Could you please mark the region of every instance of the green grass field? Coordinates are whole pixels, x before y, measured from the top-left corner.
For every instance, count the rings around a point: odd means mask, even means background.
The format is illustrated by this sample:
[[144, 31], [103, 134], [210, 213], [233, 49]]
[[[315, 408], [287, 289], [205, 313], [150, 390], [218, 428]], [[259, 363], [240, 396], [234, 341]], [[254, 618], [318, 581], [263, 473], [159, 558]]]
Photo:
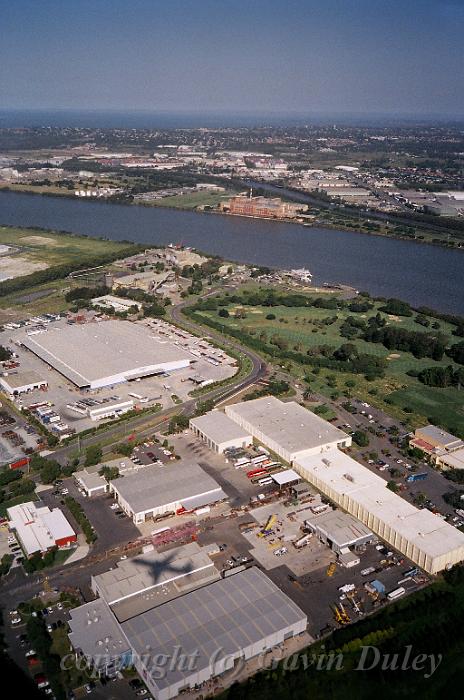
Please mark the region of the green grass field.
[[114, 252], [128, 245], [120, 242], [56, 232], [45, 230], [39, 230], [0, 226], [0, 244], [15, 246], [19, 246], [21, 254], [33, 260], [43, 261], [49, 265], [60, 264], [77, 261], [88, 258], [90, 262], [95, 256]]
[[143, 203], [150, 206], [165, 207], [171, 207], [179, 209], [192, 210], [202, 206], [216, 207], [221, 201], [227, 200], [235, 193], [229, 192], [220, 193], [208, 192], [198, 192], [189, 194], [169, 196], [162, 199], [147, 202]]
[[[409, 352], [390, 351], [380, 344], [369, 343], [361, 339], [348, 340], [340, 335], [340, 326], [348, 315], [362, 320], [377, 313], [380, 303], [376, 303], [373, 309], [365, 313], [354, 313], [347, 310], [331, 310], [315, 308], [264, 307], [242, 306], [235, 304], [228, 306], [230, 318], [221, 318], [216, 311], [203, 311], [202, 314], [224, 325], [225, 330], [229, 327], [242, 330], [262, 340], [269, 341], [274, 335], [287, 340], [289, 350], [295, 350], [304, 354], [309, 349], [326, 345], [332, 351], [345, 343], [354, 343], [360, 352], [385, 358], [387, 362], [385, 377], [370, 382], [362, 376], [320, 368], [319, 374], [312, 374], [311, 367], [285, 362], [294, 376], [300, 379], [309, 375], [312, 390], [330, 398], [346, 396], [358, 397], [382, 409], [413, 427], [422, 424], [432, 418], [437, 423], [464, 436], [464, 392], [453, 388], [442, 389], [425, 386], [415, 378], [407, 375], [408, 370], [420, 370], [427, 367], [454, 365], [446, 355], [440, 362], [429, 358], [417, 359]], [[431, 331], [414, 322], [414, 317], [392, 317], [382, 314], [387, 320], [388, 324], [419, 332]], [[451, 335], [454, 326], [440, 320], [439, 332], [447, 336], [451, 344], [461, 339]], [[324, 325], [322, 320], [336, 316], [337, 320], [329, 325]], [[243, 309], [246, 318], [236, 318], [234, 314]], [[265, 319], [270, 312], [276, 316], [275, 320]]]

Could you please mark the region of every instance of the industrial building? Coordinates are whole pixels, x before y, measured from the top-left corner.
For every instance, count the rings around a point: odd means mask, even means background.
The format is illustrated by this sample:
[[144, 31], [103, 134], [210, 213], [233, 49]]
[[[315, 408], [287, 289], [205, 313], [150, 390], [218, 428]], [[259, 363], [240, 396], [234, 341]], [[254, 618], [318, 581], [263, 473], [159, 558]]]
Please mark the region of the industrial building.
[[89, 467], [74, 473], [73, 475], [78, 487], [80, 487], [88, 497], [92, 497], [102, 495], [108, 492], [109, 488], [109, 484], [104, 477], [99, 475], [98, 466], [95, 468]]
[[46, 506], [42, 506], [33, 502], [28, 502], [7, 508], [9, 530], [14, 530], [26, 555], [31, 556], [37, 553], [45, 553], [50, 549], [56, 547], [60, 548], [68, 546], [77, 541], [77, 536], [73, 529], [60, 509], [56, 508], [51, 510]]
[[70, 642], [78, 657], [85, 657], [90, 667], [94, 669], [99, 675], [111, 677], [115, 676], [120, 669], [131, 665], [132, 659], [132, 650], [120, 626], [115, 619], [111, 611], [103, 600], [97, 599], [72, 610], [68, 622], [70, 631], [68, 635]]
[[321, 541], [329, 546], [340, 556], [347, 555], [351, 549], [356, 549], [373, 541], [376, 539], [375, 535], [361, 522], [349, 514], [339, 510], [330, 510], [320, 514], [310, 517], [305, 522], [305, 527], [315, 534]]
[[419, 510], [387, 488], [387, 482], [337, 449], [331, 449], [322, 453], [299, 456], [293, 466], [297, 472], [331, 500], [363, 523], [391, 546], [429, 573], [434, 574], [448, 567], [464, 560], [464, 534], [444, 521], [438, 516], [425, 509]]
[[20, 371], [19, 372], [5, 375], [0, 377], [0, 385], [4, 391], [13, 396], [17, 396], [23, 393], [27, 393], [34, 390], [47, 388], [48, 384], [46, 380], [41, 377], [36, 371]]
[[351, 445], [351, 437], [310, 411], [302, 407], [296, 402], [284, 402], [272, 396], [257, 399], [226, 406], [225, 411], [227, 416], [284, 460], [290, 464], [303, 455], [319, 453], [333, 447], [347, 447]]
[[445, 470], [450, 469], [464, 469], [464, 446], [451, 452], [447, 452], [436, 456], [435, 462], [438, 467]]
[[51, 329], [35, 336], [23, 336], [21, 344], [80, 388], [96, 389], [143, 377], [184, 368], [190, 365], [191, 357], [185, 351], [169, 341], [161, 338], [147, 327], [127, 321], [110, 321], [84, 324]]
[[222, 208], [229, 210], [231, 214], [264, 218], [275, 218], [279, 219], [292, 218], [296, 217], [303, 211], [308, 209], [308, 205], [284, 202], [281, 198], [268, 198], [260, 196], [254, 197], [242, 195], [238, 195], [223, 203]]
[[217, 410], [213, 410], [203, 415], [190, 420], [190, 428], [194, 433], [197, 436], [207, 444], [210, 449], [220, 454], [230, 448], [243, 448], [252, 444], [253, 439], [251, 435], [221, 411]]
[[[135, 667], [157, 700], [168, 700], [177, 696], [181, 691], [198, 685], [233, 668], [238, 659], [248, 660], [282, 643], [286, 640], [305, 632], [307, 624], [306, 615], [261, 571], [253, 567], [197, 589], [124, 622], [121, 627], [133, 650]], [[177, 657], [180, 649], [187, 660], [194, 659], [194, 663], [174, 664], [166, 666], [162, 675], [149, 662], [164, 655], [169, 659]]]
[[209, 555], [208, 547], [200, 547], [195, 541], [161, 553], [154, 550], [117, 562], [115, 568], [91, 577], [91, 587], [94, 593], [105, 601], [112, 609], [118, 620], [122, 622], [164, 603], [197, 587], [219, 579], [220, 574]]
[[93, 298], [91, 301], [92, 306], [97, 307], [110, 308], [117, 312], [128, 312], [132, 309], [140, 310], [142, 307], [141, 303], [128, 298], [115, 296], [108, 294], [103, 296]]
[[112, 398], [107, 400], [103, 399], [98, 401], [93, 399], [86, 398], [66, 405], [68, 409], [80, 415], [88, 417], [94, 421], [110, 418], [116, 418], [134, 409], [134, 401], [131, 399], [122, 401]]
[[151, 466], [140, 469], [136, 473], [113, 480], [110, 485], [110, 489], [123, 510], [133, 519], [134, 523], [142, 523], [147, 519], [178, 512], [192, 511], [204, 506], [216, 503], [226, 499], [226, 495], [217, 482], [211, 477], [196, 463], [177, 462], [171, 466]]
[[452, 452], [456, 450], [464, 447], [464, 442], [459, 438], [447, 432], [440, 428], [433, 425], [428, 425], [421, 428], [416, 429], [413, 437], [410, 441], [410, 447], [416, 447], [432, 458], [432, 461], [446, 453]]

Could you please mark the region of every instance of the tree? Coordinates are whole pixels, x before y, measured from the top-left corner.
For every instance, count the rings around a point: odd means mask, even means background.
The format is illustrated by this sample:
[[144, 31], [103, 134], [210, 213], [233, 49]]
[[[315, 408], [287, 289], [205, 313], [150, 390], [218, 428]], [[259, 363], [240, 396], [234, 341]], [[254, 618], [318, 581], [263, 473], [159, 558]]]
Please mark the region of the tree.
[[9, 349], [4, 347], [5, 346], [0, 346], [0, 361], [5, 361], [10, 359], [12, 355], [12, 353]]
[[128, 443], [119, 443], [119, 444], [115, 446], [115, 452], [124, 456], [128, 457], [132, 454], [133, 448], [131, 444], [127, 442]]
[[87, 467], [97, 464], [101, 461], [102, 457], [102, 450], [101, 446], [97, 445], [92, 445], [87, 448], [86, 452], [84, 465]]
[[60, 476], [61, 472], [61, 467], [56, 460], [45, 460], [45, 465], [44, 463], [40, 470], [40, 475], [41, 479], [44, 484], [51, 484]]
[[105, 465], [98, 471], [99, 475], [104, 477], [108, 482], [115, 479], [119, 477], [119, 471], [118, 467], [110, 467]]
[[353, 434], [352, 437], [353, 441], [360, 447], [367, 447], [369, 444], [369, 438], [366, 432], [360, 430], [356, 430]]
[[447, 349], [446, 354], [453, 359], [456, 363], [464, 365], [464, 342], [460, 342], [453, 345]]
[[412, 316], [413, 312], [409, 304], [401, 300], [393, 298], [387, 300], [386, 305], [379, 307], [382, 312], [393, 315], [402, 316]]
[[396, 482], [392, 480], [391, 480], [387, 482], [387, 488], [393, 492], [395, 493], [398, 492], [399, 488]]
[[169, 432], [172, 433], [179, 432], [186, 428], [188, 428], [189, 424], [189, 420], [187, 416], [183, 415], [174, 415], [171, 419], [169, 423]]
[[229, 318], [229, 311], [225, 308], [221, 308], [218, 313], [219, 316], [223, 318]]

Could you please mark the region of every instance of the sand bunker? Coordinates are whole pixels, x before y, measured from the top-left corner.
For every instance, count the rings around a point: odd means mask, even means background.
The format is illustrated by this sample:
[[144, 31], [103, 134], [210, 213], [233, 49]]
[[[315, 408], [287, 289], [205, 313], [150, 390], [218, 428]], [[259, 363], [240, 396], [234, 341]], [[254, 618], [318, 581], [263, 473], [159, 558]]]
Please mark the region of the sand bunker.
[[52, 245], [54, 246], [59, 245], [55, 239], [43, 236], [37, 236], [33, 235], [33, 236], [22, 237], [18, 240], [24, 244], [37, 245], [41, 245], [45, 246]]

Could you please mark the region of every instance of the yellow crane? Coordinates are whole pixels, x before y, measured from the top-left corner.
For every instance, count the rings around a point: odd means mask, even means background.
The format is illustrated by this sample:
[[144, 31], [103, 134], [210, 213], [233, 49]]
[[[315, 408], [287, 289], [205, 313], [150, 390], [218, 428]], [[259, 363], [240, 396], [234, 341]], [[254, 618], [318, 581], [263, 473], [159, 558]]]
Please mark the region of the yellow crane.
[[258, 534], [259, 537], [264, 537], [273, 527], [278, 517], [274, 514], [272, 514], [268, 519], [266, 523], [263, 528]]
[[326, 571], [326, 575], [330, 577], [333, 576], [336, 570], [336, 564], [337, 563], [333, 562], [329, 564]]

